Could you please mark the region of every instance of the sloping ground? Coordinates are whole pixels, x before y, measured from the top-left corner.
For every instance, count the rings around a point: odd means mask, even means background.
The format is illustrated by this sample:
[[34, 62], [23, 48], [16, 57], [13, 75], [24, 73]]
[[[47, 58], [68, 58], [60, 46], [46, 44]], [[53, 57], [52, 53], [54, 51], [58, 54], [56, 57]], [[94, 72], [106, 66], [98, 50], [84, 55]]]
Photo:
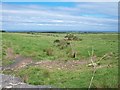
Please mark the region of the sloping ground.
[[9, 60], [13, 60], [15, 62], [7, 66], [2, 66], [2, 70], [11, 69], [11, 70], [16, 69], [20, 69], [20, 68], [25, 66], [31, 63], [32, 63], [32, 59], [29, 57], [22, 57], [24, 56], [14, 54], [13, 49], [12, 48], [8, 48], [6, 52], [7, 52], [7, 54], [6, 58]]
[[[0, 87], [1, 88], [51, 88], [51, 86], [37, 85], [30, 85], [23, 82], [22, 81], [21, 79], [13, 76], [8, 75], [0, 74], [0, 77], [2, 77], [2, 81], [1, 79], [0, 82], [2, 85]], [[39, 90], [40, 90], [41, 89], [39, 89]]]

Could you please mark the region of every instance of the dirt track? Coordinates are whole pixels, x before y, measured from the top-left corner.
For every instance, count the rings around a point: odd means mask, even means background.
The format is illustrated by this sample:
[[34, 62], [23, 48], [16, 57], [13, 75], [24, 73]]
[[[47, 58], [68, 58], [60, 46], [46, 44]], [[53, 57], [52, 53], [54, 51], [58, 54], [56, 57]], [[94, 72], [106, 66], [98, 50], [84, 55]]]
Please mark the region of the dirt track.
[[24, 57], [20, 55], [14, 54], [13, 49], [12, 48], [8, 48], [6, 52], [7, 52], [7, 54], [6, 58], [8, 58], [10, 60], [14, 60], [14, 63], [10, 65], [6, 66], [3, 66], [3, 70], [9, 69], [13, 70], [22, 68], [29, 65], [34, 65], [44, 68], [51, 70], [52, 69], [77, 69], [79, 65], [87, 64], [88, 62], [88, 60], [66, 60], [68, 61], [62, 60], [51, 60], [53, 61], [49, 60], [42, 60], [37, 62], [33, 62], [35, 61], [31, 59], [33, 58], [28, 57]]

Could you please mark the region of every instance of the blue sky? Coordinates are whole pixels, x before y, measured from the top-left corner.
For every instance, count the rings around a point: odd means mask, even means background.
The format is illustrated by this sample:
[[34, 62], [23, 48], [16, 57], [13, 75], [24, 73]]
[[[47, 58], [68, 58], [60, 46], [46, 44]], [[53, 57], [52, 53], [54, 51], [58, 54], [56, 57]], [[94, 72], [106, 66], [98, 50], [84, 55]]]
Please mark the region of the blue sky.
[[2, 19], [2, 28], [6, 30], [17, 30], [26, 31], [24, 30], [31, 31], [58, 31], [56, 30], [67, 31], [71, 30], [74, 31], [117, 31], [118, 29], [118, 3], [116, 2], [25, 2], [5, 2], [3, 3], [2, 4], [2, 10], [0, 10], [2, 13], [3, 18]]

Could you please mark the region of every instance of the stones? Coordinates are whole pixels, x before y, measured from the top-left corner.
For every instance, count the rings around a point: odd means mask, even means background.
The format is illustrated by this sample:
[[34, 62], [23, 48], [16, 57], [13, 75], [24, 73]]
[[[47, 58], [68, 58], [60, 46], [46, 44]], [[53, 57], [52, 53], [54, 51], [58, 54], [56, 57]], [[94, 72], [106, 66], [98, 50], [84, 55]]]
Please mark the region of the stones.
[[22, 81], [21, 79], [13, 76], [9, 75], [0, 74], [0, 77], [2, 77], [1, 83], [1, 87], [0, 88], [51, 88], [51, 86], [37, 85], [30, 85], [23, 82]]

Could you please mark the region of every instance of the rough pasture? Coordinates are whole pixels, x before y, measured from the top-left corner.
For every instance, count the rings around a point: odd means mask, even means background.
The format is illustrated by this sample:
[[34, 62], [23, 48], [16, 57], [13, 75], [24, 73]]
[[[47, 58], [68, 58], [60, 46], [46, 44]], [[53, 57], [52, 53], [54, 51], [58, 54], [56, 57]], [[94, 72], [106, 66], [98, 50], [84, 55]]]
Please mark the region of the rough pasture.
[[[93, 67], [88, 67], [89, 64], [91, 64], [91, 56], [89, 56], [88, 51], [91, 52], [91, 48], [93, 47], [94, 52], [92, 58], [96, 64], [100, 59], [100, 62], [98, 66], [97, 65], [97, 69], [94, 80], [93, 79], [92, 87], [98, 88], [107, 87], [115, 87], [115, 89], [118, 85], [117, 81], [118, 79], [118, 37], [116, 33], [108, 33], [100, 34], [102, 33], [94, 34], [81, 34], [75, 33], [74, 35], [81, 39], [82, 40], [67, 40], [70, 44], [69, 46], [62, 49], [53, 44], [55, 43], [53, 42], [57, 43], [61, 42], [57, 40], [64, 40], [67, 34], [65, 33], [31, 33], [33, 34], [27, 33], [2, 33], [2, 52], [2, 63], [4, 67], [11, 65], [15, 65], [15, 67], [17, 67], [15, 63], [20, 60], [19, 66], [22, 65], [24, 66], [19, 69], [10, 71], [6, 70], [5, 69], [3, 73], [8, 74], [13, 74], [18, 77], [20, 77], [26, 82], [30, 84], [39, 85], [50, 85], [56, 87], [66, 87], [77, 88], [75, 87], [82, 88], [88, 88], [90, 80], [91, 80], [93, 69]], [[76, 54], [74, 58], [70, 56], [72, 52], [76, 52]], [[63, 45], [67, 43], [65, 42], [64, 41]], [[101, 58], [105, 55], [107, 55], [103, 58]], [[29, 64], [26, 62], [30, 62]]]

